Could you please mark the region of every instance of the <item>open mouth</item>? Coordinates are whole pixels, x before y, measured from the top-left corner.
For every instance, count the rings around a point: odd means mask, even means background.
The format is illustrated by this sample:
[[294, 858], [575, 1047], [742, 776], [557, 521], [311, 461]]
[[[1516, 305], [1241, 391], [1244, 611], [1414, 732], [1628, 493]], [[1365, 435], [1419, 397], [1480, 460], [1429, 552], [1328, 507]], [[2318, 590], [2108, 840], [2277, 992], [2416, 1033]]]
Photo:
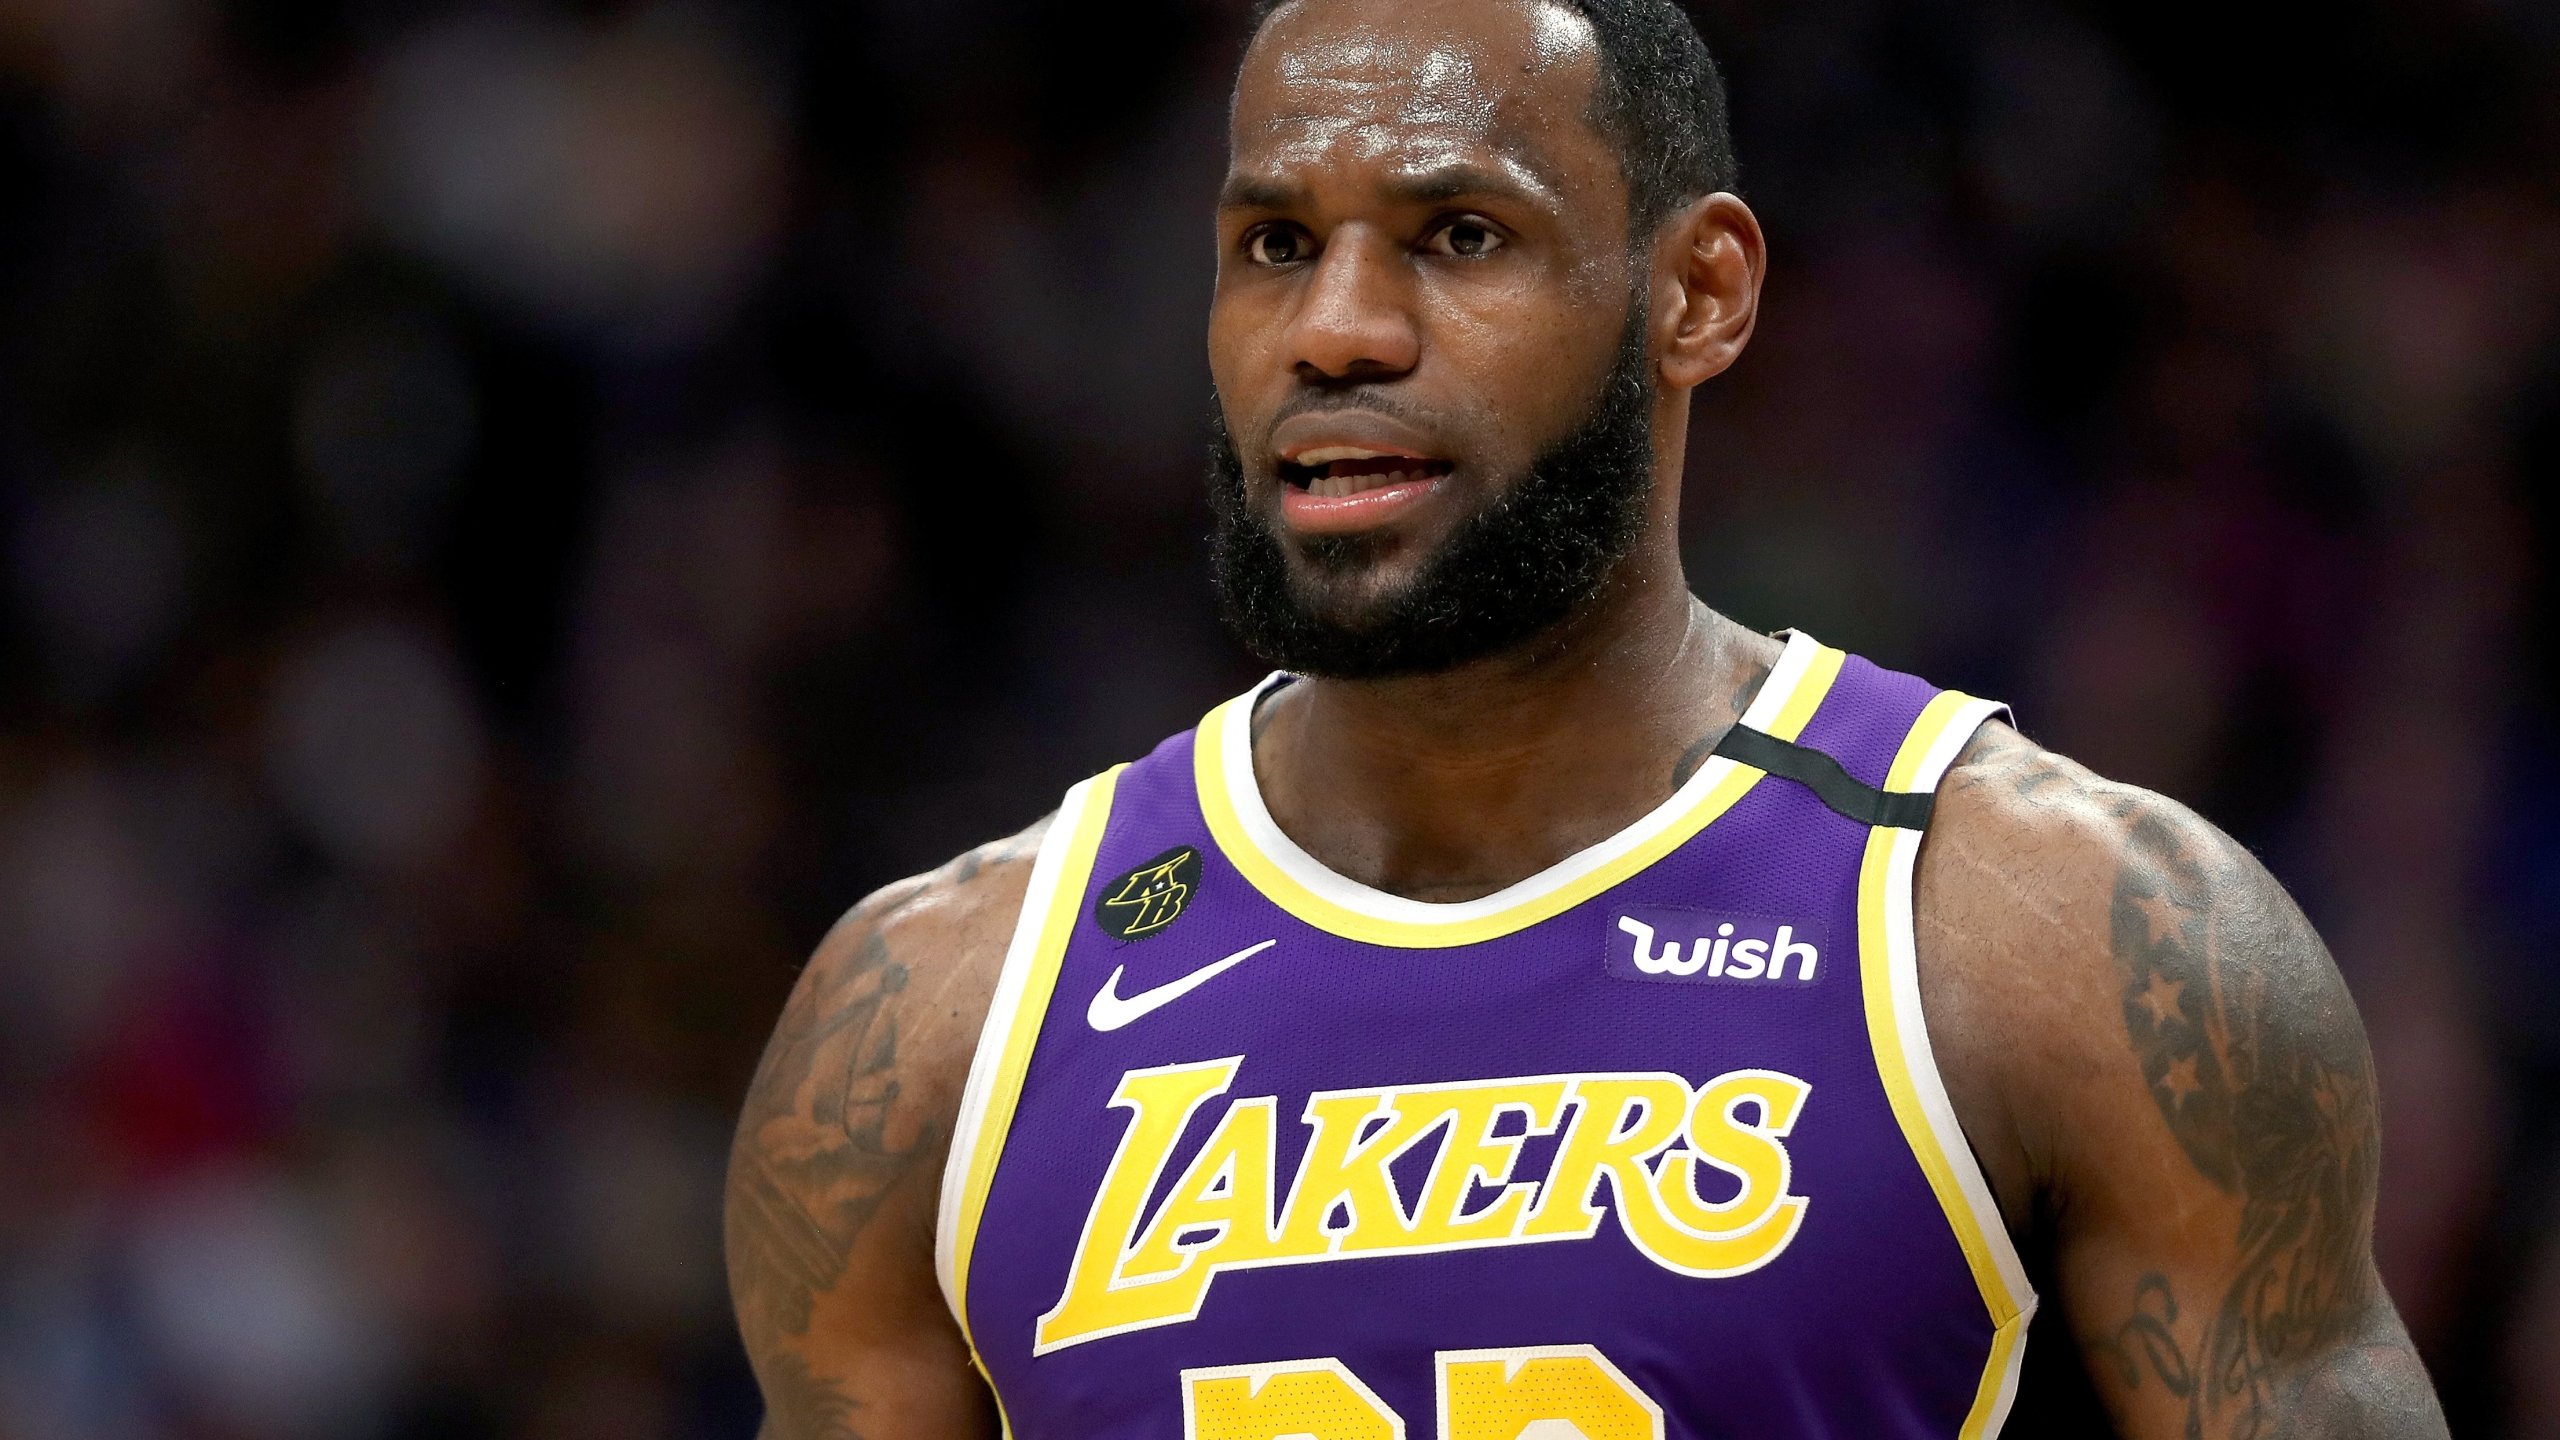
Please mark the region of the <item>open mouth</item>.
[[1453, 471], [1454, 462], [1347, 446], [1313, 448], [1279, 462], [1279, 475], [1287, 485], [1321, 499], [1340, 498], [1397, 485], [1440, 479]]

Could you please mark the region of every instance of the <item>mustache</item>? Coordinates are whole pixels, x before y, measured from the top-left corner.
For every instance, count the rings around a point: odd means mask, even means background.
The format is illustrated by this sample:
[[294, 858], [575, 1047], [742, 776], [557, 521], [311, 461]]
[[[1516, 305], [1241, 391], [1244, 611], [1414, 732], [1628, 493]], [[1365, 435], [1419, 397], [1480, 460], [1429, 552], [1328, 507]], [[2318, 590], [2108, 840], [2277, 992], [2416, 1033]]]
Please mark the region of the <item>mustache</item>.
[[1390, 391], [1386, 382], [1353, 382], [1330, 388], [1299, 384], [1265, 421], [1264, 428], [1256, 438], [1259, 449], [1271, 449], [1271, 436], [1280, 424], [1296, 416], [1317, 411], [1365, 410], [1417, 423], [1427, 418], [1423, 413]]

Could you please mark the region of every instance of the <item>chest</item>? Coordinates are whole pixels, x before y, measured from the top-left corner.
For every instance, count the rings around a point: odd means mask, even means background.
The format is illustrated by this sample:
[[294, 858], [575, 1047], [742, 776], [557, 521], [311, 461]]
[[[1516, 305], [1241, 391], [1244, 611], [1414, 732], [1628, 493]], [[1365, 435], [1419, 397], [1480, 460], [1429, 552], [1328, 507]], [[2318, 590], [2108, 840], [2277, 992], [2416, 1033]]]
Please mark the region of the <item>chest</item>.
[[[1209, 846], [1168, 867], [1155, 836], [1099, 858], [1086, 916], [1064, 952], [979, 1228], [970, 1325], [1018, 1430], [1044, 1416], [1085, 1434], [1166, 1423], [1211, 1372], [1322, 1355], [1343, 1366], [1386, 1411], [1420, 1429], [1445, 1401], [1447, 1356], [1528, 1349], [1566, 1367], [1556, 1382], [1701, 1414], [1762, 1413], [1816, 1382], [1838, 1404], [1881, 1374], [1879, 1354], [1954, 1359], [1931, 1383], [1960, 1414], [1994, 1325], [1903, 1129], [1876, 1056], [1858, 902], [1864, 854], [1856, 834], [1801, 838], [1828, 823], [1773, 790], [1756, 825], [1753, 816], [1548, 919], [1477, 943], [1426, 948], [1379, 945], [1310, 925], [1263, 898]], [[1111, 934], [1119, 900], [1157, 907], [1143, 939]], [[1608, 1367], [1573, 1380], [1586, 1349]]]
[[1185, 1435], [1186, 1440], [1396, 1440], [1425, 1433], [1513, 1440], [1550, 1421], [1594, 1440], [1721, 1436], [1973, 1436], [1998, 1428], [2033, 1299], [1933, 1062], [1913, 943], [1912, 882], [1930, 789], [1984, 706], [1822, 651], [1799, 635], [1743, 721], [1760, 749], [1712, 758], [1657, 812], [1523, 884], [1479, 901], [1429, 906], [1355, 886], [1297, 849], [1260, 804], [1240, 698], [1138, 765], [1079, 788], [1050, 830], [965, 1100], [937, 1245], [946, 1293], [1019, 1436]]

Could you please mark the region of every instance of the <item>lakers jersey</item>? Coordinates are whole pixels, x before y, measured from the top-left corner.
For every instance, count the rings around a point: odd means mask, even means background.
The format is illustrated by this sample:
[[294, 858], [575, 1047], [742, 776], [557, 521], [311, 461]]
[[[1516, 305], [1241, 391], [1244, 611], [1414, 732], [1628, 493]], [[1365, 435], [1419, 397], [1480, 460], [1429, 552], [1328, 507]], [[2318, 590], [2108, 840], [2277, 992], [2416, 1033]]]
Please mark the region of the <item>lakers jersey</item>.
[[1846, 656], [1797, 634], [1734, 732], [1667, 802], [1619, 834], [1499, 893], [1463, 903], [1416, 903], [1328, 871], [1273, 824], [1253, 778], [1249, 717], [1279, 675], [1147, 756], [1071, 791], [1041, 849], [967, 1088], [942, 1195], [937, 1252], [942, 1285], [1013, 1435], [1024, 1440], [1515, 1440], [1836, 1437], [1891, 1440], [1992, 1435], [2006, 1415], [2033, 1297], [1932, 1062], [1913, 961], [1912, 872], [1937, 780], [1994, 706]]

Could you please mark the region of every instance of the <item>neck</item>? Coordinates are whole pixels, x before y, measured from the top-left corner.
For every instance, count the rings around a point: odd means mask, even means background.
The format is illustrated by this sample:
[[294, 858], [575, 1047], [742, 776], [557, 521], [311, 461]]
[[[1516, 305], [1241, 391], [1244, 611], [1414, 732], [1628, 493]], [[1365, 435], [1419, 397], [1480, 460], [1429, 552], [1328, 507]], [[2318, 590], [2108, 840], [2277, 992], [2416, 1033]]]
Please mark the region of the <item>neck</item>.
[[1284, 832], [1330, 869], [1374, 888], [1422, 901], [1457, 901], [1495, 892], [1609, 836], [1665, 801], [1685, 776], [1682, 758], [1729, 728], [1775, 659], [1778, 643], [1744, 629], [1691, 598], [1668, 544], [1634, 557], [1588, 611], [1524, 648], [1438, 674], [1378, 681], [1308, 680], [1290, 687], [1265, 706], [1255, 725], [1255, 768], [1267, 807]]

